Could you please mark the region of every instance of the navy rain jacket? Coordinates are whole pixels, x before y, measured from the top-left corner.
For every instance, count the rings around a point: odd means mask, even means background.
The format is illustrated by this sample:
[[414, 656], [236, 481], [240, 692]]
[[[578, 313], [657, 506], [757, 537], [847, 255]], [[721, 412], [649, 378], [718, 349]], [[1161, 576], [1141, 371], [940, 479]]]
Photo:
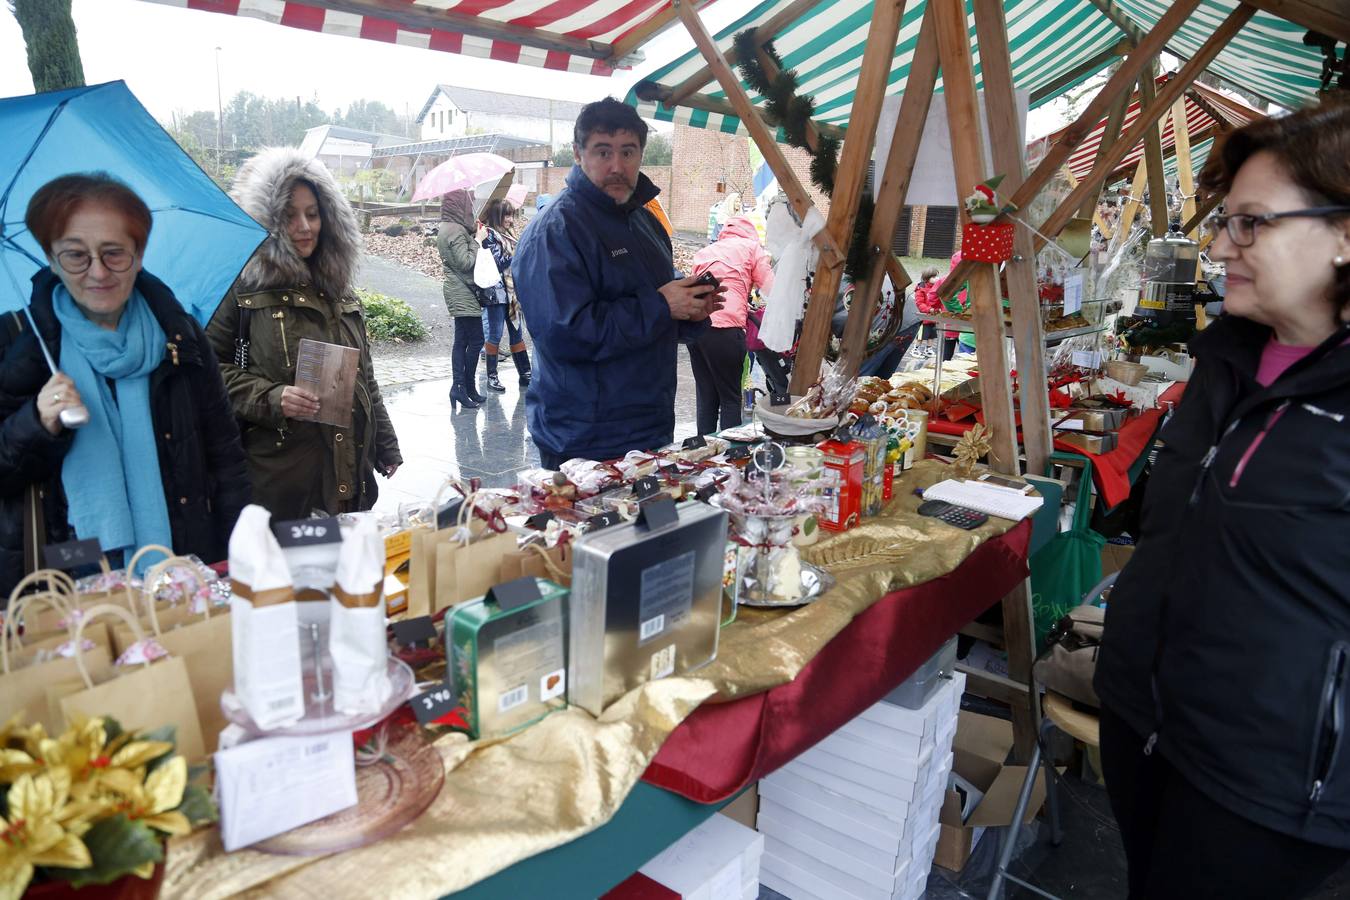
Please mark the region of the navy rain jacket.
[[659, 287], [681, 276], [674, 270], [671, 241], [658, 220], [642, 206], [658, 195], [660, 190], [643, 174], [629, 203], [620, 205], [591, 182], [577, 165], [567, 177], [567, 188], [525, 229], [511, 264], [518, 298], [535, 342], [534, 380], [525, 399], [531, 436], [542, 449], [564, 456], [604, 460], [623, 456], [627, 451], [656, 449], [673, 441], [678, 342], [692, 343], [708, 324], [674, 321]]

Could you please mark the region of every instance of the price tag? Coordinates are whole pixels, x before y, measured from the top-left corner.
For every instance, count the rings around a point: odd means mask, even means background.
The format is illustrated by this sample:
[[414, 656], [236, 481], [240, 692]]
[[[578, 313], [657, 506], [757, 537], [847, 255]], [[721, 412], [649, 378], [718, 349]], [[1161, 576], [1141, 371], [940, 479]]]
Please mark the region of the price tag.
[[654, 496], [660, 492], [660, 483], [658, 478], [652, 474], [638, 479], [634, 484], [634, 493], [637, 498], [641, 500]]
[[415, 618], [394, 622], [392, 628], [395, 640], [401, 645], [407, 647], [423, 644], [429, 645], [437, 640], [437, 635], [435, 627], [429, 615]]
[[439, 509], [437, 513], [437, 530], [448, 528], [453, 526], [457, 523], [461, 507], [463, 502], [463, 497], [452, 501]]
[[680, 469], [678, 464], [673, 462], [663, 462], [658, 464], [658, 470], [666, 474], [675, 475], [679, 473]]
[[602, 514], [593, 515], [587, 519], [588, 532], [598, 531], [598, 530], [618, 524], [622, 521], [622, 516], [616, 511], [609, 511]]
[[681, 448], [685, 450], [701, 448], [707, 445], [704, 436], [697, 435], [693, 437], [687, 438], [681, 443]]
[[789, 392], [770, 392], [770, 405], [775, 407], [782, 406], [788, 406], [791, 402], [791, 396]]
[[408, 701], [419, 723], [423, 725], [438, 724], [454, 724], [437, 722], [460, 709], [458, 701], [448, 683], [421, 693]]
[[546, 511], [529, 516], [526, 520], [526, 527], [537, 530], [544, 530], [549, 522], [555, 518], [554, 512]]
[[1082, 307], [1084, 286], [1084, 274], [1079, 272], [1069, 274], [1066, 278], [1064, 286], [1064, 297], [1063, 310], [1065, 316], [1071, 315], [1080, 311]]
[[496, 602], [500, 609], [507, 611], [521, 607], [538, 600], [541, 596], [538, 583], [534, 577], [526, 576], [495, 585], [488, 590], [487, 599]]
[[335, 518], [316, 518], [273, 523], [272, 528], [280, 546], [284, 548], [327, 544], [341, 542], [340, 526]]
[[1100, 351], [1074, 351], [1072, 354], [1072, 362], [1074, 366], [1083, 368], [1092, 369], [1100, 368], [1102, 363]]
[[644, 526], [649, 530], [655, 530], [678, 522], [678, 513], [673, 499], [667, 497], [648, 501], [640, 506], [637, 520], [638, 524]]
[[93, 538], [46, 545], [43, 551], [45, 565], [49, 568], [67, 570], [88, 565], [97, 565], [102, 557], [102, 553], [98, 539]]

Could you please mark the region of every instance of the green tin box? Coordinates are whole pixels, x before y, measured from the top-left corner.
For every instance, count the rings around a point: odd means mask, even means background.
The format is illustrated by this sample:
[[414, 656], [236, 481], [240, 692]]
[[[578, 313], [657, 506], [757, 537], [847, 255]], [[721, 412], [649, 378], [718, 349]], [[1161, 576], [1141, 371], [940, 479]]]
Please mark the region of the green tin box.
[[503, 610], [489, 597], [480, 597], [452, 608], [446, 615], [447, 656], [451, 686], [465, 709], [472, 738], [502, 736], [537, 721], [549, 713], [567, 706], [565, 601], [569, 590], [545, 579], [537, 579], [540, 599], [510, 610]]

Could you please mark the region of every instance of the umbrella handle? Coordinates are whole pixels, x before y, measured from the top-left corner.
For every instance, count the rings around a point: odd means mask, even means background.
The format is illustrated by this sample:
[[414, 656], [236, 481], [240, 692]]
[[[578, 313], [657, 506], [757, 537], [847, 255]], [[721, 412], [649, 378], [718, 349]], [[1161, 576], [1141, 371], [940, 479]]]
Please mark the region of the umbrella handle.
[[59, 414], [59, 420], [64, 427], [70, 430], [76, 430], [89, 423], [90, 417], [88, 410], [84, 405], [76, 407], [69, 407], [62, 410]]

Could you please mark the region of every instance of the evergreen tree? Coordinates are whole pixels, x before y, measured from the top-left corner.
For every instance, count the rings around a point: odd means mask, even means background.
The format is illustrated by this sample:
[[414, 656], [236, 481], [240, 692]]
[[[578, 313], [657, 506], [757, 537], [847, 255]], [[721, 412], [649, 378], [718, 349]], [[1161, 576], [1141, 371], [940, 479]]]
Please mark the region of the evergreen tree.
[[36, 93], [85, 86], [85, 81], [71, 9], [71, 0], [9, 0], [9, 8], [19, 23], [27, 47], [27, 60]]

